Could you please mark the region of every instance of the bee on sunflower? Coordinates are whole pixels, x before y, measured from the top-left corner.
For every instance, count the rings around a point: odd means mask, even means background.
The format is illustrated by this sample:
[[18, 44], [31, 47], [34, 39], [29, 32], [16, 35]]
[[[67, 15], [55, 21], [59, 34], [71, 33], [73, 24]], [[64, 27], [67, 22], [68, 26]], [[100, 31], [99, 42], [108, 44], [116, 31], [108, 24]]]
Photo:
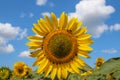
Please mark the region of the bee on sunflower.
[[13, 75], [14, 75], [20, 78], [27, 78], [29, 75], [31, 71], [32, 73], [32, 69], [27, 65], [23, 62], [16, 62], [14, 65]]
[[10, 78], [11, 74], [11, 70], [7, 67], [1, 67], [0, 70], [0, 80], [8, 80]]
[[42, 18], [39, 19], [37, 24], [33, 24], [34, 27], [32, 29], [35, 34], [38, 34], [34, 36], [28, 36], [28, 39], [31, 41], [26, 43], [27, 46], [30, 46], [29, 50], [33, 50], [33, 52], [29, 55], [32, 57], [36, 57], [36, 61], [34, 62], [33, 66], [38, 66], [38, 68], [37, 72], [40, 74], [44, 73], [44, 77], [46, 77], [49, 75], [50, 75], [52, 80], [54, 80], [55, 76], [57, 76], [59, 80], [60, 79], [66, 79], [68, 75], [69, 71], [71, 73], [76, 73], [80, 74], [79, 68], [80, 69], [82, 69], [83, 66], [85, 66], [85, 62], [79, 57], [81, 56], [87, 58], [91, 57], [88, 55], [92, 49], [90, 46], [93, 42], [94, 41], [90, 39], [91, 35], [86, 33], [87, 32], [87, 28], [85, 27], [81, 27], [82, 23], [80, 20], [79, 22], [77, 18], [73, 18], [68, 21], [68, 15], [63, 12], [58, 20], [55, 14], [53, 13], [51, 13], [51, 17], [49, 17], [46, 15], [45, 14], [44, 19]]

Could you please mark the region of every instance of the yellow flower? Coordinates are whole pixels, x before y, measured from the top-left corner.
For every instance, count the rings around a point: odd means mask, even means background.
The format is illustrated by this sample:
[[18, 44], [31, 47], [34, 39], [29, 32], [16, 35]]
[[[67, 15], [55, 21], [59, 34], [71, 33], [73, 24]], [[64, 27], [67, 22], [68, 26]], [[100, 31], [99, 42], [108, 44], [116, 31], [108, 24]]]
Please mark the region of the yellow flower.
[[113, 73], [109, 73], [111, 74], [107, 74], [107, 78], [110, 80], [114, 80], [113, 75]]
[[7, 69], [1, 69], [0, 72], [0, 80], [4, 80], [8, 79], [10, 75], [10, 71]]
[[10, 80], [14, 80], [13, 79], [15, 76], [15, 74], [13, 70], [10, 77]]
[[25, 75], [25, 78], [29, 77], [31, 75], [32, 69], [31, 67], [30, 69], [30, 67], [26, 65], [25, 68], [27, 71]]
[[52, 80], [56, 77], [57, 75], [58, 79], [64, 78], [62, 79], [66, 79], [69, 72], [74, 73], [78, 73], [79, 75], [79, 69], [81, 69], [84, 65], [85, 67], [85, 62], [79, 57], [81, 56], [87, 58], [91, 57], [88, 55], [92, 49], [90, 46], [93, 42], [90, 38], [91, 36], [90, 34], [86, 34], [87, 30], [86, 27], [80, 27], [82, 24], [81, 20], [80, 23], [77, 18], [72, 18], [69, 22], [68, 19], [68, 15], [63, 12], [61, 15], [59, 21], [57, 18], [55, 14], [53, 13], [51, 13], [51, 18], [45, 15], [45, 19], [40, 18], [40, 19], [37, 24], [33, 24], [34, 26], [32, 29], [35, 34], [38, 34], [34, 36], [29, 36], [28, 39], [32, 42], [29, 42], [25, 45], [30, 46], [29, 50], [34, 50], [31, 54], [30, 56], [32, 57], [36, 57], [37, 60], [34, 62], [33, 66], [39, 66], [37, 71], [39, 74], [44, 73], [44, 77], [46, 77], [50, 74]]
[[16, 62], [14, 65], [14, 74], [19, 77], [22, 77], [26, 75], [27, 69], [25, 68], [26, 64], [23, 62]]
[[104, 58], [97, 58], [96, 61], [96, 68], [99, 69], [100, 67], [104, 62]]
[[81, 76], [87, 76], [91, 75], [93, 71], [91, 70], [88, 71], [83, 73], [82, 72]]

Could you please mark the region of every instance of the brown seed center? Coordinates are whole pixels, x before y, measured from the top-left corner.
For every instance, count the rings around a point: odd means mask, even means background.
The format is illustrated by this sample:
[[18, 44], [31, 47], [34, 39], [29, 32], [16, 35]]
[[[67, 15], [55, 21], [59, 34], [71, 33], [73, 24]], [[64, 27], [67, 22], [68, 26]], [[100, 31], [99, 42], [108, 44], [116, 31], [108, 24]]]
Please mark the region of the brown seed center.
[[58, 34], [54, 36], [50, 41], [49, 48], [51, 52], [54, 56], [58, 58], [62, 58], [66, 56], [70, 53], [72, 47], [72, 43], [70, 38], [66, 35], [62, 34]]

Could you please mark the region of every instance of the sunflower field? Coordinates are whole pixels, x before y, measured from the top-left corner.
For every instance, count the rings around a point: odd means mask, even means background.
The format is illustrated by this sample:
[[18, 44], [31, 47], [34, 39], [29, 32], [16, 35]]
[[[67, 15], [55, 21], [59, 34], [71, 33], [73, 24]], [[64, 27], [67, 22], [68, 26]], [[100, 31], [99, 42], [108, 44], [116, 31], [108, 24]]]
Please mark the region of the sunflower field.
[[[96, 63], [96, 67], [94, 68], [93, 68], [89, 66], [88, 65], [84, 66], [82, 70], [80, 70], [81, 74], [79, 74], [81, 75], [72, 73], [68, 74], [68, 75], [66, 79], [60, 79], [63, 80], [120, 80], [120, 57], [116, 58], [113, 58], [106, 61], [98, 68], [100, 69], [96, 69], [97, 65], [97, 61]], [[44, 75], [43, 74], [39, 74], [38, 75], [37, 70], [34, 70], [33, 72], [32, 68], [28, 67], [30, 66], [26, 66], [26, 65], [24, 62], [16, 62], [14, 66], [14, 69], [12, 70], [8, 67], [6, 66], [0, 67], [0, 80], [51, 80], [50, 76], [44, 77]], [[54, 80], [60, 80], [57, 77], [57, 75]], [[27, 67], [22, 68], [24, 67], [19, 67], [22, 66], [24, 65], [22, 64], [25, 64], [24, 66], [25, 66]], [[19, 68], [21, 69], [18, 69]]]
[[37, 21], [39, 22], [32, 25], [34, 26], [32, 29], [35, 34], [34, 36], [29, 36], [27, 37], [29, 41], [25, 44], [30, 47], [28, 48], [31, 50], [30, 57], [31, 57], [36, 59], [32, 66], [37, 66], [37, 68], [36, 70], [32, 70], [32, 67], [28, 66], [26, 63], [22, 62], [18, 62], [14, 63], [13, 68], [14, 69], [10, 69], [9, 66], [4, 66], [0, 67], [0, 80], [120, 80], [120, 58], [112, 58], [106, 61], [105, 61], [103, 57], [100, 57], [96, 59], [96, 62], [94, 62], [96, 66], [93, 68], [87, 64], [86, 63], [84, 60], [84, 58], [90, 58], [89, 54], [90, 54], [93, 49], [91, 46], [94, 42], [91, 38], [92, 35], [87, 33], [87, 27], [83, 26], [82, 25], [82, 21], [79, 21], [78, 18], [72, 18], [69, 20], [68, 21], [68, 16], [67, 14], [63, 12], [58, 20], [55, 14], [53, 13], [51, 13], [51, 17], [45, 15], [44, 18], [41, 18]]

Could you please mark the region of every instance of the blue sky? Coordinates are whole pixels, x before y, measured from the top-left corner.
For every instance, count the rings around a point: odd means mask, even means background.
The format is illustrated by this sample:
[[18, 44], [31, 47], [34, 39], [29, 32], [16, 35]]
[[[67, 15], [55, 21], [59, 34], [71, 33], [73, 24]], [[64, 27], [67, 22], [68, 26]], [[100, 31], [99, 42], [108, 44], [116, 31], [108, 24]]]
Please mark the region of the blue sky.
[[34, 34], [31, 29], [33, 26], [32, 24], [37, 22], [37, 20], [45, 15], [45, 14], [49, 16], [51, 12], [53, 12], [57, 15], [58, 19], [60, 15], [63, 11], [66, 12], [69, 16], [69, 18], [74, 17], [78, 17], [78, 19], [83, 21], [83, 25], [86, 25], [88, 28], [88, 33], [90, 33], [93, 35], [92, 38], [93, 39], [95, 43], [92, 45], [93, 49], [93, 50], [90, 55], [92, 57], [89, 59], [82, 58], [91, 66], [94, 67], [95, 60], [99, 57], [104, 57], [106, 61], [107, 60], [114, 57], [119, 57], [120, 55], [120, 46], [119, 48], [120, 42], [120, 16], [120, 6], [119, 8], [120, 3], [119, 0], [81, 0], [83, 1], [75, 0], [62, 0], [64, 1], [58, 0], [15, 0], [11, 1], [7, 0], [0, 0], [0, 67], [3, 66], [8, 66], [13, 69], [13, 64], [17, 61], [23, 61], [30, 66], [32, 66], [32, 65], [35, 60], [35, 59], [28, 57], [29, 52], [28, 47], [24, 44], [29, 41], [25, 38], [30, 35], [34, 35]]

